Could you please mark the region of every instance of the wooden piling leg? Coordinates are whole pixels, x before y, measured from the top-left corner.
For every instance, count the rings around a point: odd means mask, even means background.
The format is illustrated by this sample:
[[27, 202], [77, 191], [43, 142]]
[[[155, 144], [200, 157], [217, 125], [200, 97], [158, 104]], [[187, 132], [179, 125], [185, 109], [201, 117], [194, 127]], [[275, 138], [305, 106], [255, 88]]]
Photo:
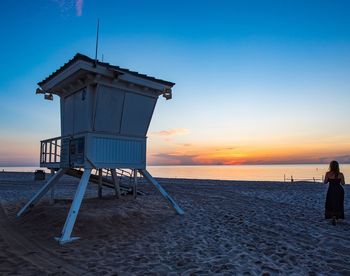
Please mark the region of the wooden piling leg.
[[119, 182], [119, 180], [117, 176], [116, 170], [115, 169], [111, 169], [111, 173], [114, 185], [115, 193], [116, 197], [119, 198], [120, 198], [121, 194]]
[[[53, 205], [55, 202], [55, 186], [53, 186], [51, 187], [50, 196], [50, 205]], [[54, 177], [55, 173], [55, 172], [52, 168], [50, 171], [50, 178]]]
[[79, 238], [80, 237], [71, 237], [71, 235], [77, 216], [84, 196], [87, 186], [88, 185], [91, 172], [91, 169], [85, 169], [83, 174], [78, 185], [75, 195], [73, 200], [65, 223], [63, 228], [61, 237], [59, 238], [55, 238], [61, 245], [70, 242]]
[[134, 169], [134, 174], [133, 185], [134, 183], [133, 192], [133, 196], [136, 200], [137, 194], [137, 184], [138, 180], [137, 175], [137, 169]]

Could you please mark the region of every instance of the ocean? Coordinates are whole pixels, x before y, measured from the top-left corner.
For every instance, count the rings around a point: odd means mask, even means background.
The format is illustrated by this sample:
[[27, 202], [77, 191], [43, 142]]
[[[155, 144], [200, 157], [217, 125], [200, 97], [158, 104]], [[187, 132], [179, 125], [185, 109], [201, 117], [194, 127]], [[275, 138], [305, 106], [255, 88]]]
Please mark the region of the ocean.
[[[223, 165], [195, 166], [148, 166], [147, 168], [154, 177], [178, 178], [207, 179], [228, 180], [246, 180], [269, 181], [286, 181], [290, 182], [292, 178], [295, 181], [310, 181], [321, 182], [328, 168], [328, 164], [287, 164], [282, 165], [237, 165], [227, 166]], [[0, 171], [12, 171], [33, 172], [39, 167], [0, 167]], [[350, 184], [350, 164], [341, 165], [341, 170], [344, 174], [346, 179], [346, 183]]]

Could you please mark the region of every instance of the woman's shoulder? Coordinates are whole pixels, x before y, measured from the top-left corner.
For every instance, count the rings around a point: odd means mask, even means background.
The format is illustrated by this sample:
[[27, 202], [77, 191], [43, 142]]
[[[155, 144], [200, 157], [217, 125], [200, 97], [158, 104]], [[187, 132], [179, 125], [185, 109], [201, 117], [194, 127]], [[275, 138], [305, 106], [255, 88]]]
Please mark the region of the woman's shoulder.
[[344, 174], [340, 172], [336, 174], [333, 172], [330, 171], [326, 172], [325, 176], [327, 179], [327, 177], [332, 179], [333, 178], [337, 178], [345, 176], [343, 175]]

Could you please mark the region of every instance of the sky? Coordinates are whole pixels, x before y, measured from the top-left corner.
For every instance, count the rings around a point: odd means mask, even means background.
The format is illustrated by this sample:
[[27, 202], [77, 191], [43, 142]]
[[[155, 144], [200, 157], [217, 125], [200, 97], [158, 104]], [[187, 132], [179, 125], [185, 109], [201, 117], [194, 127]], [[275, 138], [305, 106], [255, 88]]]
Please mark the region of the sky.
[[334, 0], [235, 1], [133, 0], [126, 1], [88, 0], [3, 0], [0, 4], [1, 65], [0, 84], [0, 166], [36, 166], [39, 162], [39, 141], [60, 135], [59, 99], [55, 96], [54, 101], [44, 101], [41, 95], [34, 95], [37, 84], [79, 52], [94, 58], [97, 17], [100, 19], [99, 59], [127, 68], [175, 83], [172, 101], [159, 98], [149, 130], [147, 156], [149, 165], [207, 165], [321, 163], [336, 159], [343, 163], [350, 163], [350, 2]]

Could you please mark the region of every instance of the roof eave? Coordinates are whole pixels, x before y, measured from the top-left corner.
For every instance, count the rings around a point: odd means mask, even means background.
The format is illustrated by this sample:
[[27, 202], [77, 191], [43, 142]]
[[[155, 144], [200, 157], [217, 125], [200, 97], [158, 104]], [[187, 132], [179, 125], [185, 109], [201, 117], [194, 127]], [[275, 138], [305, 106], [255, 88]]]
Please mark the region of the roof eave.
[[46, 87], [50, 87], [55, 81], [53, 81], [61, 78], [59, 76], [66, 75], [67, 69], [72, 75], [72, 68], [70, 67], [75, 67], [80, 64], [84, 64], [85, 69], [92, 71], [96, 71], [95, 68], [100, 67], [117, 72], [120, 74], [124, 74], [136, 77], [138, 79], [144, 80], [148, 83], [154, 83], [162, 85], [168, 88], [174, 87], [175, 83], [166, 81], [135, 72], [127, 69], [112, 65], [111, 64], [93, 60], [87, 56], [78, 53], [74, 57], [61, 67], [46, 78], [42, 81], [37, 84], [42, 88]]

